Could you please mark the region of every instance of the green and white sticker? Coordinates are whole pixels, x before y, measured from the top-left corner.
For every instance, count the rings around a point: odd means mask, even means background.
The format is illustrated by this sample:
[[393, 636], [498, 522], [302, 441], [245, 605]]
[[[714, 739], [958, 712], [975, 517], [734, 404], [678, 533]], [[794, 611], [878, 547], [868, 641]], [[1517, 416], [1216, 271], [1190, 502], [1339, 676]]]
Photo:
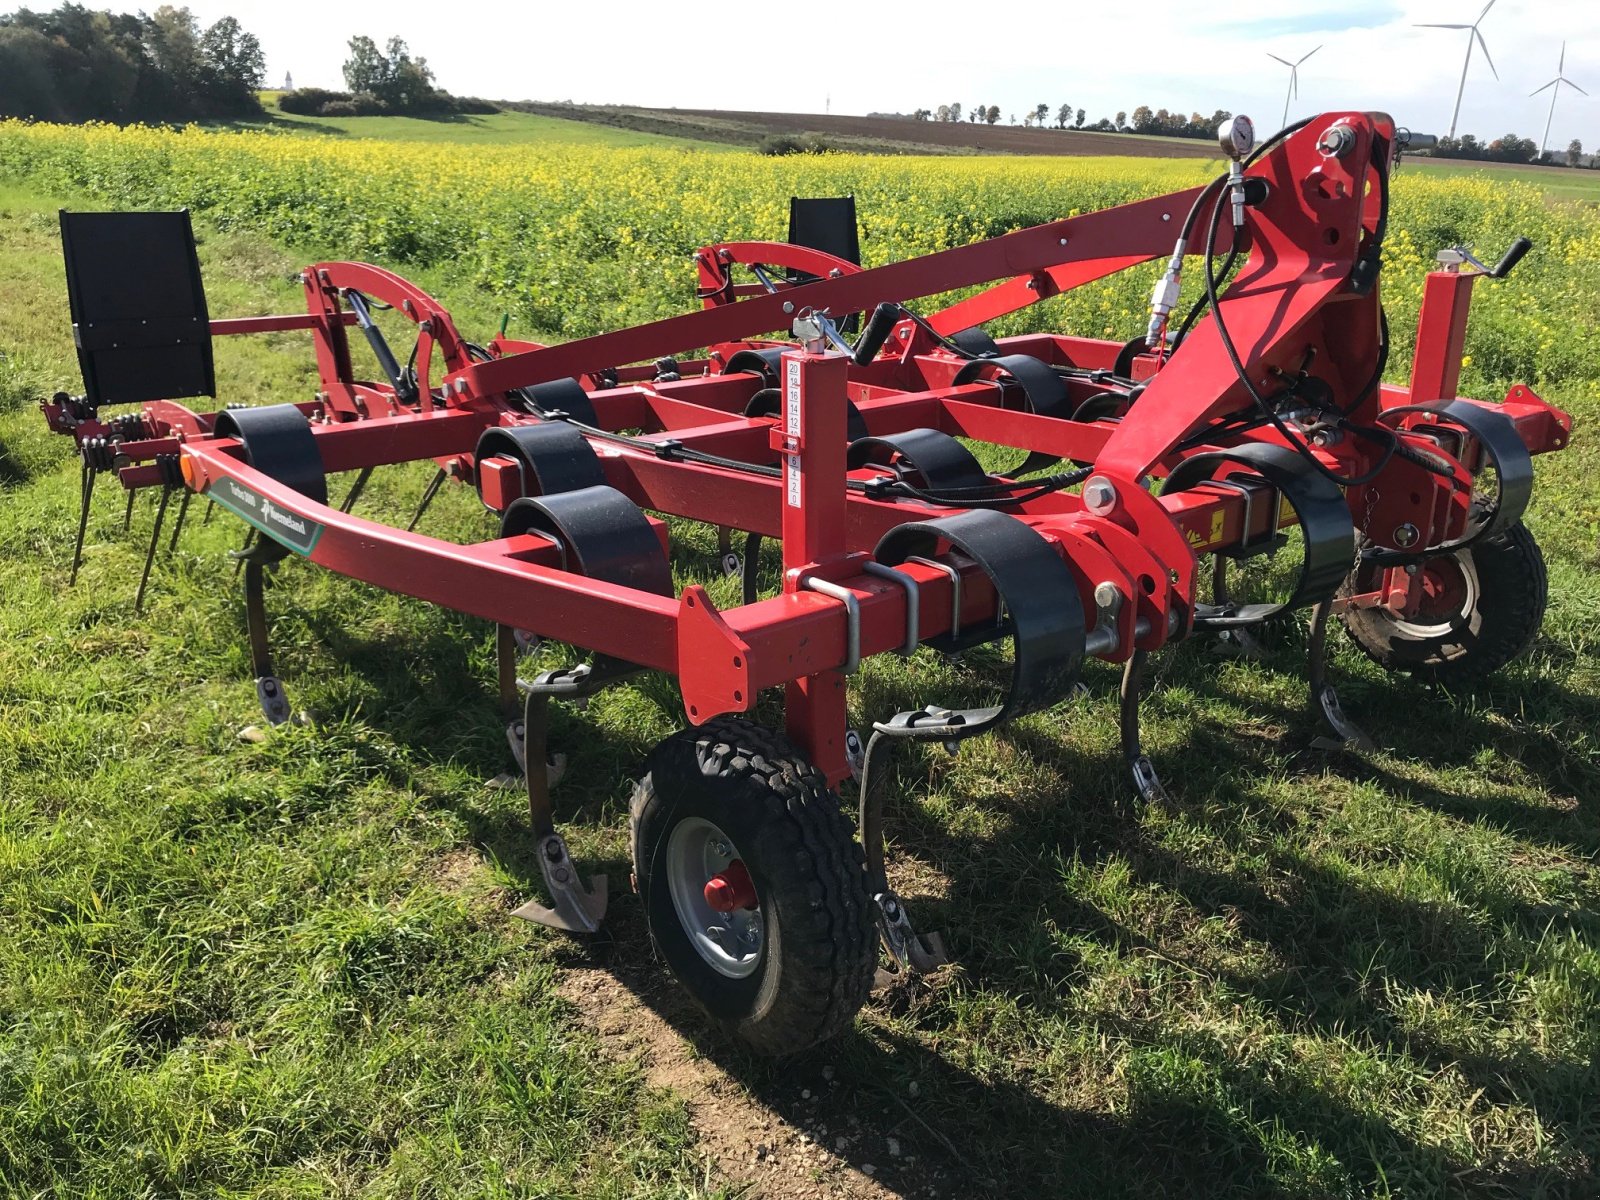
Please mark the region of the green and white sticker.
[[311, 554], [326, 527], [298, 513], [285, 509], [230, 477], [223, 476], [205, 494], [262, 532], [297, 553], [307, 557]]

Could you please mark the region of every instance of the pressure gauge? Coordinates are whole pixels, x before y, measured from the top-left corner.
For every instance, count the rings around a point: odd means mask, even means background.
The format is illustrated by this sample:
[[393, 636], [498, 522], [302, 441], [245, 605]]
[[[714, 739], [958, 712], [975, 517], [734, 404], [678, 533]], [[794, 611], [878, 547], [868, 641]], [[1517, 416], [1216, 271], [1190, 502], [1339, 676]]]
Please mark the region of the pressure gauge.
[[1241, 114], [1223, 122], [1217, 130], [1219, 144], [1223, 153], [1228, 157], [1236, 161], [1248, 155], [1255, 147], [1255, 135], [1253, 123], [1249, 117]]

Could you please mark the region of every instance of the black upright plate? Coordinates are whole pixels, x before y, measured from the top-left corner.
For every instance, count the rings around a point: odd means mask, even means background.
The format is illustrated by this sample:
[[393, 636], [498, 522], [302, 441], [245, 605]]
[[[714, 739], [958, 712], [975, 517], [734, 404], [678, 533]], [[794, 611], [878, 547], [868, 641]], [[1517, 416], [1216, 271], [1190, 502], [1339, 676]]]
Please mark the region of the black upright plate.
[[60, 218], [69, 298], [75, 338], [88, 401], [94, 406], [216, 395], [208, 312], [188, 210], [172, 212], [62, 212]]

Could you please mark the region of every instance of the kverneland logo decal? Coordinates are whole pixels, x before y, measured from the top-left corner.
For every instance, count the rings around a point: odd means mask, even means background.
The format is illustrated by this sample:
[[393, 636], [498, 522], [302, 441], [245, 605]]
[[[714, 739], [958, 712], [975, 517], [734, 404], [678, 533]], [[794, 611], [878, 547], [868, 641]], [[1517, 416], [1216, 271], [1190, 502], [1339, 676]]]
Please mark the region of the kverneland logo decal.
[[285, 509], [230, 477], [222, 477], [213, 484], [206, 494], [218, 503], [295, 552], [309, 556], [326, 527], [300, 514]]

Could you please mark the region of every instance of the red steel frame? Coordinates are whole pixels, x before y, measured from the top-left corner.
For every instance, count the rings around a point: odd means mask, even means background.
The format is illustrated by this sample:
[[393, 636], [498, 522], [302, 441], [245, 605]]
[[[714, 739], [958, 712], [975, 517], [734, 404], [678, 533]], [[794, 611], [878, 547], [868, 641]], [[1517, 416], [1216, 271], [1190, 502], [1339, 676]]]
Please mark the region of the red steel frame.
[[[780, 361], [786, 414], [778, 421], [741, 415], [761, 378], [721, 372], [730, 358], [808, 310], [847, 312], [980, 285], [991, 286], [926, 318], [945, 335], [1167, 253], [1198, 188], [1059, 221], [869, 270], [805, 248], [755, 241], [707, 247], [696, 255], [702, 311], [551, 347], [497, 338], [490, 361], [473, 361], [447, 312], [426, 293], [386, 270], [358, 263], [320, 263], [304, 272], [307, 315], [212, 321], [213, 335], [302, 328], [311, 331], [322, 386], [303, 405], [328, 473], [434, 458], [459, 478], [474, 478], [473, 450], [484, 429], [534, 420], [506, 400], [509, 391], [571, 376], [585, 383], [602, 429], [643, 431], [640, 444], [594, 441], [608, 482], [645, 509], [782, 538], [784, 579], [779, 595], [719, 611], [699, 585], [673, 599], [564, 572], [555, 545], [533, 533], [466, 546], [384, 525], [310, 501], [241, 461], [238, 442], [210, 434], [214, 417], [165, 401], [144, 408], [146, 437], [118, 444], [121, 482], [131, 488], [163, 482], [155, 456], [178, 453], [186, 485], [202, 494], [227, 477], [322, 531], [307, 557], [344, 575], [677, 676], [690, 722], [751, 708], [761, 688], [786, 687], [788, 732], [834, 782], [844, 777], [846, 621], [842, 602], [804, 587], [810, 575], [847, 587], [859, 603], [861, 656], [900, 649], [908, 622], [906, 590], [861, 570], [878, 538], [896, 525], [952, 512], [911, 499], [877, 499], [846, 488], [845, 398], [875, 436], [918, 428], [1091, 463], [1115, 499], [1094, 512], [1066, 491], [1040, 496], [1008, 509], [1054, 544], [1074, 572], [1086, 613], [1095, 613], [1095, 588], [1110, 582], [1123, 599], [1104, 658], [1117, 662], [1187, 633], [1194, 607], [1197, 555], [1236, 546], [1295, 520], [1282, 505], [1245, 528], [1246, 500], [1235, 490], [1205, 487], [1157, 498], [1143, 485], [1187, 456], [1247, 440], [1277, 442], [1271, 427], [1180, 451], [1183, 440], [1248, 403], [1209, 316], [1166, 361], [1140, 360], [1145, 393], [1121, 421], [1075, 422], [1008, 408], [993, 382], [952, 383], [960, 362], [910, 319], [896, 326], [883, 353], [863, 367], [837, 353], [788, 348]], [[1230, 332], [1259, 387], [1311, 360], [1343, 404], [1358, 398], [1379, 349], [1379, 296], [1350, 290], [1351, 269], [1378, 222], [1372, 148], [1393, 146], [1394, 126], [1383, 116], [1344, 111], [1323, 116], [1249, 168], [1270, 190], [1249, 213], [1249, 260], [1222, 300]], [[1459, 536], [1467, 518], [1472, 464], [1466, 448], [1452, 480], [1393, 458], [1375, 482], [1347, 493], [1374, 544], [1393, 545], [1387, 531], [1410, 522], [1435, 546]], [[1383, 385], [1351, 413], [1370, 422], [1386, 409], [1454, 397], [1473, 277], [1441, 270], [1428, 276], [1410, 387]], [[389, 385], [354, 378], [341, 295], [352, 288], [394, 307], [418, 325], [417, 378], [427, 381], [437, 355], [444, 383], [407, 407]], [[948, 575], [911, 562], [899, 568], [919, 584], [921, 638], [995, 618], [997, 597], [982, 571], [965, 571], [958, 615]], [[1520, 386], [1498, 404], [1533, 453], [1562, 447], [1571, 419]], [[1004, 350], [1076, 367], [1111, 367], [1119, 343], [1044, 333], [1006, 340]], [[783, 464], [782, 479], [656, 454], [667, 441], [749, 463]], [[1330, 468], [1356, 475], [1375, 462], [1373, 448], [1352, 439], [1315, 451]], [[735, 284], [733, 267], [753, 262], [821, 277], [800, 285]], [[704, 357], [680, 362], [681, 380], [656, 382], [641, 361], [705, 349]], [[44, 406], [53, 426], [83, 439], [108, 432], [99, 420], [74, 421], [55, 403]], [[1316, 148], [1317, 132], [1338, 122], [1354, 131], [1349, 154], [1327, 157]], [[508, 501], [507, 482], [484, 463], [485, 494]]]

